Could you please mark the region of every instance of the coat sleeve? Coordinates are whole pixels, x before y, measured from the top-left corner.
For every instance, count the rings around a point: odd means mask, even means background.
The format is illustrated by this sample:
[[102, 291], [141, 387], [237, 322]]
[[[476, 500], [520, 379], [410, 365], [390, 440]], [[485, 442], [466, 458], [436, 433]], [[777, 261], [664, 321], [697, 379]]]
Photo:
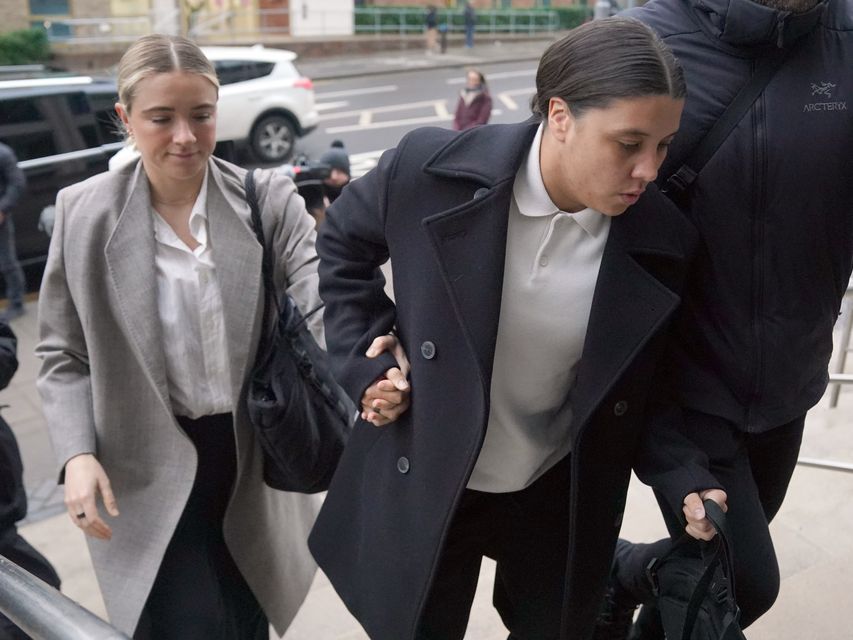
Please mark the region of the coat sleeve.
[[[670, 324], [664, 356], [660, 359], [652, 388], [654, 391], [647, 406], [645, 427], [635, 459], [634, 470], [641, 481], [652, 487], [664, 497], [674, 514], [682, 518], [682, 502], [688, 494], [714, 488], [723, 488], [711, 472], [708, 455], [689, 436], [684, 413], [678, 401], [675, 391], [676, 386], [674, 378], [677, 374], [671, 364], [676, 360], [671, 354], [671, 349], [676, 343], [680, 312], [676, 310], [676, 316]], [[699, 246], [698, 230], [677, 210], [675, 214], [681, 224], [682, 230], [679, 236], [684, 244], [685, 255], [695, 256]], [[695, 275], [695, 259], [687, 268], [680, 293], [682, 301]], [[667, 205], [674, 209], [673, 205], [666, 201]]]
[[352, 182], [330, 208], [320, 229], [317, 247], [320, 258], [320, 293], [325, 303], [326, 338], [334, 372], [339, 382], [358, 405], [365, 389], [391, 367], [397, 366], [392, 355], [385, 353], [375, 358], [368, 358], [364, 355], [372, 340], [394, 329], [396, 314], [394, 303], [384, 292], [385, 279], [379, 267], [390, 258], [385, 229], [389, 185], [393, 177], [399, 150], [389, 150], [381, 157], [378, 166], [365, 176]]
[[57, 198], [55, 225], [40, 292], [38, 313], [39, 341], [35, 353], [42, 361], [37, 383], [48, 428], [60, 469], [60, 483], [63, 479], [65, 463], [74, 456], [85, 453], [97, 453], [88, 351], [81, 320], [68, 284], [64, 256], [67, 218], [63, 192]]
[[4, 149], [0, 149], [0, 171], [2, 171], [5, 183], [5, 190], [0, 196], [0, 211], [7, 215], [17, 203], [25, 191], [26, 183], [25, 175], [18, 165], [15, 156], [10, 150]]
[[[274, 276], [278, 296], [287, 291], [304, 315], [318, 308], [322, 303], [318, 290], [318, 259], [315, 245], [316, 235], [314, 218], [307, 212], [304, 200], [299, 195], [291, 178], [278, 171], [268, 171], [263, 173], [266, 183], [262, 211], [265, 229], [271, 229], [272, 233], [267, 232], [267, 241], [275, 257]], [[325, 346], [323, 319], [323, 310], [309, 316], [307, 323], [319, 345]]]
[[454, 118], [453, 127], [454, 130], [458, 131], [462, 130], [463, 126], [463, 121], [465, 109], [464, 101], [462, 97], [458, 97]]

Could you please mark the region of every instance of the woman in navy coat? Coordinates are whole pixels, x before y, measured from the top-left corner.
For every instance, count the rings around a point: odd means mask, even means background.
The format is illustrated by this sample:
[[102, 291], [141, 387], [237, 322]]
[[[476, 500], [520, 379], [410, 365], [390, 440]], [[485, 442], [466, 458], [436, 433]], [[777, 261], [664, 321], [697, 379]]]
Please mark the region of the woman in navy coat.
[[[496, 559], [495, 605], [514, 639], [590, 638], [605, 587], [632, 467], [638, 457], [655, 474], [692, 460], [661, 427], [650, 440], [642, 430], [652, 391], [666, 395], [658, 373], [666, 336], [696, 245], [695, 231], [652, 183], [679, 123], [685, 89], [678, 62], [650, 30], [634, 20], [610, 19], [583, 25], [547, 50], [539, 64], [534, 118], [521, 124], [481, 126], [459, 134], [434, 128], [411, 132], [365, 177], [352, 183], [330, 210], [318, 242], [328, 348], [341, 383], [363, 408], [308, 544], [345, 603], [374, 640], [449, 640], [463, 637], [482, 556]], [[397, 365], [391, 353], [364, 357], [371, 340], [393, 331], [411, 359], [411, 405], [406, 412], [372, 398], [372, 392]], [[578, 235], [571, 251], [535, 253], [537, 242], [545, 245], [565, 227]], [[563, 296], [526, 309], [516, 284], [527, 268], [534, 283], [523, 295]], [[379, 266], [391, 257], [395, 302], [386, 296]], [[696, 535], [708, 535], [703, 513], [687, 519]], [[563, 381], [540, 398], [531, 378], [547, 386], [553, 376]], [[530, 200], [548, 205], [543, 213], [524, 214]], [[536, 259], [528, 263], [524, 241], [531, 236]], [[538, 224], [547, 232], [524, 235], [523, 226]], [[550, 268], [565, 269], [565, 278], [547, 279]], [[563, 363], [563, 341], [577, 349]], [[547, 438], [531, 435], [544, 424]]]

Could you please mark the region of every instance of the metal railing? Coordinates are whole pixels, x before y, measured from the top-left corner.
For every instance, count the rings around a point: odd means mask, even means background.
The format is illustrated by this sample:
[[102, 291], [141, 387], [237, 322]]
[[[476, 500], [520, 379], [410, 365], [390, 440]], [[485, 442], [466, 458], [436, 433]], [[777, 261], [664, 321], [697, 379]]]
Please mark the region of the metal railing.
[[69, 598], [2, 556], [0, 556], [0, 611], [27, 634], [40, 640], [128, 640], [128, 637]]
[[[800, 457], [797, 463], [798, 465], [829, 470], [853, 473], [853, 463], [806, 457]], [[835, 385], [834, 389], [838, 389], [842, 384], [853, 384], [853, 374], [833, 373], [829, 375], [829, 381], [830, 385]], [[835, 408], [835, 401], [837, 401], [837, 395], [835, 395], [834, 400], [831, 406]]]
[[[519, 34], [554, 33], [559, 27], [559, 15], [555, 11], [528, 10], [481, 10], [477, 12], [475, 32], [479, 34]], [[401, 36], [423, 32], [425, 28], [425, 15], [422, 7], [410, 8], [356, 8], [354, 12], [356, 33], [397, 34]], [[457, 10], [439, 10], [437, 18], [439, 26], [445, 25], [448, 32], [464, 32], [464, 14]]]

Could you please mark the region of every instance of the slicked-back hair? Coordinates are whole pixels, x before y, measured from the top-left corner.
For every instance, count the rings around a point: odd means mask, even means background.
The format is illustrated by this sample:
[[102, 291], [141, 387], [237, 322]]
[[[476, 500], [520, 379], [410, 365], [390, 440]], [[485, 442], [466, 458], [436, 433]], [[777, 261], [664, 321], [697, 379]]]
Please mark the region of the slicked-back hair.
[[612, 102], [620, 99], [662, 95], [680, 99], [686, 97], [686, 86], [682, 68], [671, 51], [648, 26], [632, 18], [612, 17], [587, 23], [572, 30], [565, 37], [551, 45], [541, 57], [536, 76], [536, 93], [530, 102], [533, 113], [547, 120], [550, 98], [559, 98], [565, 101], [574, 117], [579, 117], [590, 108], [605, 108]]

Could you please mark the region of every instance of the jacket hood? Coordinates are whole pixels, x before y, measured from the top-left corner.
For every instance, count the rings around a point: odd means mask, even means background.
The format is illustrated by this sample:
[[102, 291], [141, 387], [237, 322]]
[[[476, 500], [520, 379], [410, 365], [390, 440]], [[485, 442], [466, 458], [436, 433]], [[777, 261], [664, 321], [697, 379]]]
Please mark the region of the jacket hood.
[[799, 14], [771, 8], [750, 0], [688, 0], [704, 30], [722, 42], [735, 46], [775, 46], [781, 48], [789, 46], [801, 37], [812, 31], [820, 21], [825, 11], [828, 0], [824, 0], [807, 12]]

